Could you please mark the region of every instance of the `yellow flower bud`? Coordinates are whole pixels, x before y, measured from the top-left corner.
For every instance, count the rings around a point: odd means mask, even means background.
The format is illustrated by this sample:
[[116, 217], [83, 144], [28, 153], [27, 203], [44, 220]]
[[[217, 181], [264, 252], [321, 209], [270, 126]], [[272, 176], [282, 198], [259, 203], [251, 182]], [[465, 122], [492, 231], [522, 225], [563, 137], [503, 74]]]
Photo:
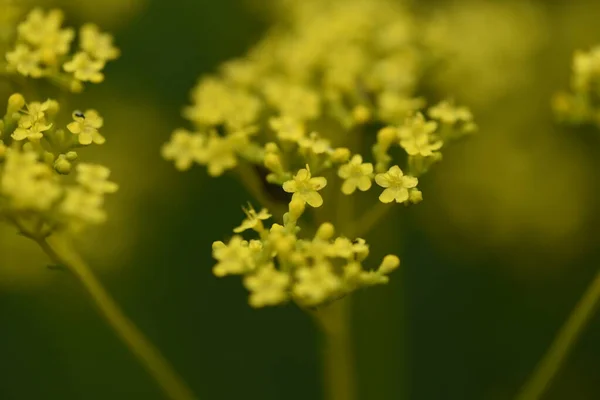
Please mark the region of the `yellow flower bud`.
[[73, 151], [68, 151], [65, 156], [67, 160], [72, 162], [73, 161], [77, 160], [78, 156], [77, 152]]
[[388, 274], [392, 272], [399, 267], [400, 263], [400, 259], [397, 256], [393, 255], [389, 255], [385, 256], [378, 270], [379, 273], [384, 274]]
[[421, 191], [416, 189], [414, 189], [410, 191], [409, 196], [409, 201], [414, 204], [418, 204], [419, 203], [423, 200], [423, 196]]
[[265, 152], [268, 153], [277, 153], [279, 152], [279, 148], [276, 143], [272, 142], [270, 142], [265, 145]]
[[384, 143], [386, 144], [390, 144], [395, 140], [396, 140], [398, 136], [396, 128], [390, 126], [382, 128], [379, 132], [377, 136], [378, 142]]
[[266, 168], [267, 168], [271, 171], [275, 172], [280, 173], [283, 169], [280, 158], [277, 154], [273, 153], [267, 153], [264, 158], [264, 164]]
[[343, 148], [336, 148], [331, 155], [332, 162], [341, 163], [347, 162], [350, 158], [351, 153], [349, 149], [347, 148], [341, 147]]
[[72, 168], [72, 164], [67, 159], [64, 155], [60, 155], [54, 164], [54, 167], [57, 172], [64, 175], [68, 175], [71, 172]]
[[19, 93], [15, 93], [9, 97], [8, 102], [7, 111], [7, 115], [11, 115], [15, 113], [18, 113], [25, 105], [25, 100], [23, 96]]
[[290, 218], [294, 221], [296, 221], [300, 218], [303, 213], [305, 209], [306, 203], [300, 199], [297, 198], [293, 198], [291, 202], [289, 204], [289, 214]]
[[333, 237], [335, 233], [335, 229], [332, 223], [327, 222], [322, 224], [321, 224], [316, 233], [316, 238], [323, 240], [329, 240]]
[[352, 114], [355, 121], [360, 124], [363, 124], [367, 122], [371, 119], [372, 114], [370, 110], [366, 106], [362, 105], [358, 105], [353, 109]]

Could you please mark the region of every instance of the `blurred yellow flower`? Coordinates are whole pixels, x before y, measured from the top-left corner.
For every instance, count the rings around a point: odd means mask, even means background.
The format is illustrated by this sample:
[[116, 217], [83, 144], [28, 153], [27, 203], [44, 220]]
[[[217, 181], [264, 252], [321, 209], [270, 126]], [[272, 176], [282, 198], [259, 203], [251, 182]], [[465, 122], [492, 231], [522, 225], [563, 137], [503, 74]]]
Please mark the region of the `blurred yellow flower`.
[[74, 74], [75, 79], [82, 81], [89, 81], [94, 83], [98, 83], [104, 81], [104, 74], [101, 72], [105, 65], [105, 61], [92, 59], [88, 53], [80, 52], [75, 54], [71, 60], [63, 64], [63, 68], [66, 72], [70, 72]]
[[373, 165], [370, 163], [363, 163], [362, 155], [354, 155], [350, 161], [350, 162], [341, 166], [338, 171], [338, 176], [345, 180], [341, 189], [344, 194], [349, 195], [355, 192], [357, 188], [361, 191], [366, 191], [371, 188], [372, 182], [371, 182], [373, 171]]
[[274, 305], [279, 304], [287, 300], [288, 296], [288, 289], [291, 281], [289, 275], [276, 270], [272, 263], [260, 269], [260, 270], [252, 275], [247, 275], [244, 279], [244, 286], [250, 291], [249, 304], [253, 307], [263, 307], [269, 305]]

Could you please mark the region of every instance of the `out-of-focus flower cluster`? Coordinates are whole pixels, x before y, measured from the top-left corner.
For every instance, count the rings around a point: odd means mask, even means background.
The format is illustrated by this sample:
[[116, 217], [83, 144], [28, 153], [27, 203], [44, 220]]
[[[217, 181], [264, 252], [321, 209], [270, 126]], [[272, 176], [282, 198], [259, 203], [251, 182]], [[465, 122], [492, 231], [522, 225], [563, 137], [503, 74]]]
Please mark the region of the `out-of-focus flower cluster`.
[[[441, 151], [449, 141], [474, 132], [476, 127], [470, 110], [447, 99], [430, 105], [416, 92], [433, 55], [421, 44], [416, 18], [399, 2], [384, 0], [287, 1], [279, 22], [245, 57], [226, 62], [217, 74], [202, 78], [192, 92], [192, 104], [184, 109], [184, 116], [191, 122], [192, 130], [177, 129], [162, 149], [163, 157], [174, 162], [178, 169], [185, 170], [196, 164], [206, 165], [210, 176], [219, 176], [230, 170], [253, 175], [255, 181], [265, 180], [254, 192], [272, 189], [291, 193], [290, 214], [294, 204], [316, 208], [325, 205], [325, 215], [349, 201], [347, 196], [377, 188], [380, 203], [419, 203], [423, 197], [417, 186], [419, 177], [441, 158]], [[352, 285], [344, 283], [346, 269], [308, 254], [314, 250], [303, 241], [293, 238], [300, 248], [292, 253], [296, 259], [307, 248], [304, 262], [280, 261], [280, 267], [242, 269], [239, 273], [253, 273], [246, 281], [251, 291], [263, 278], [276, 280], [281, 286], [279, 301], [291, 295], [300, 302], [316, 304], [349, 291]], [[312, 300], [302, 299], [298, 288], [305, 274], [334, 282], [336, 288]], [[265, 248], [268, 255], [274, 252], [265, 235], [260, 241], [245, 242], [239, 237], [230, 243], [246, 252]], [[335, 222], [350, 227], [358, 216], [351, 212], [336, 218]], [[321, 226], [328, 221], [322, 213], [311, 222]], [[262, 267], [273, 263], [273, 256], [265, 257], [261, 252]], [[348, 255], [348, 268], [355, 268], [356, 260]], [[284, 224], [286, 235], [295, 235], [295, 231]], [[217, 245], [215, 256], [220, 261], [222, 246]], [[376, 200], [366, 210], [377, 206]]]
[[6, 113], [0, 123], [0, 217], [15, 225], [24, 235], [38, 239], [49, 235], [58, 230], [79, 230], [89, 224], [102, 223], [106, 217], [103, 207], [104, 194], [117, 192], [118, 186], [108, 180], [110, 173], [109, 169], [101, 165], [80, 162], [77, 149], [92, 144], [102, 144], [105, 140], [99, 131], [104, 121], [95, 110], [73, 112], [72, 121], [63, 128], [57, 123], [59, 115], [59, 103], [51, 99], [41, 102], [27, 102], [21, 94], [13, 94], [8, 100]]
[[83, 88], [82, 82], [100, 83], [104, 78], [103, 70], [107, 62], [118, 58], [120, 52], [113, 44], [113, 39], [110, 34], [102, 33], [96, 25], [90, 23], [84, 25], [79, 29], [78, 42], [78, 48], [74, 49], [73, 42], [75, 38], [75, 31], [71, 28], [62, 27], [64, 17], [62, 11], [58, 9], [46, 11], [40, 8], [35, 8], [27, 14], [25, 20], [18, 24], [13, 35], [13, 45], [5, 54], [5, 64], [0, 64], [0, 68], [9, 73], [16, 73], [27, 77], [38, 78], [45, 78], [62, 87], [74, 92], [80, 92]]
[[[361, 287], [388, 283], [387, 275], [399, 266], [400, 260], [394, 255], [387, 255], [376, 270], [364, 270], [362, 264], [369, 254], [369, 247], [364, 240], [359, 238], [354, 240], [341, 236], [336, 237], [334, 226], [330, 223], [322, 223], [312, 238], [302, 238], [297, 223], [305, 208], [303, 201], [295, 200], [290, 203], [289, 212], [284, 215], [283, 225], [273, 223], [270, 227], [266, 227], [264, 222], [272, 217], [266, 209], [257, 212], [251, 206], [244, 210], [247, 216], [240, 226], [234, 229], [235, 235], [226, 243], [219, 241], [213, 243], [213, 256], [218, 261], [213, 270], [216, 276], [235, 275], [243, 275], [246, 288], [250, 291], [249, 303], [254, 307], [261, 307], [280, 304], [291, 299], [303, 307], [313, 307], [339, 298]], [[240, 234], [250, 229], [258, 235], [257, 239], [245, 240]]]
[[600, 45], [587, 51], [576, 51], [573, 58], [571, 79], [569, 92], [559, 92], [553, 99], [553, 107], [556, 114], [560, 120], [574, 124], [584, 124], [589, 123], [594, 124], [600, 127]]

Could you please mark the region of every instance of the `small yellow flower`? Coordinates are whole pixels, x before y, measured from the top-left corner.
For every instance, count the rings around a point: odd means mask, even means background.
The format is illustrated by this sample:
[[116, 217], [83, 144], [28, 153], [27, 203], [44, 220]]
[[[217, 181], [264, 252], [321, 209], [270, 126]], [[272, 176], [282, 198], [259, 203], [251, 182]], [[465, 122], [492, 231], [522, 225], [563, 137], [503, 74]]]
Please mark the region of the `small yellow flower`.
[[246, 230], [250, 229], [261, 230], [263, 226], [261, 222], [268, 219], [272, 217], [271, 216], [267, 209], [261, 209], [261, 211], [257, 212], [250, 206], [246, 209], [244, 209], [245, 214], [246, 212], [247, 217], [240, 226], [234, 228], [233, 232], [240, 233]]
[[305, 129], [304, 124], [290, 117], [286, 116], [280, 117], [274, 117], [269, 120], [270, 127], [275, 131], [279, 140], [284, 141], [297, 142], [304, 138], [305, 134]]
[[274, 268], [273, 264], [269, 264], [259, 270], [256, 274], [244, 277], [244, 285], [251, 293], [249, 300], [250, 305], [257, 308], [266, 306], [279, 304], [288, 299], [288, 290], [290, 283], [290, 278], [288, 274], [279, 271]]
[[436, 131], [438, 124], [434, 121], [426, 121], [420, 112], [416, 116], [407, 118], [404, 125], [398, 129], [398, 135], [401, 145], [410, 156], [420, 156], [425, 157], [432, 156], [434, 152], [440, 149], [444, 145], [442, 141], [431, 136]]
[[189, 169], [194, 162], [200, 162], [201, 157], [200, 156], [204, 151], [205, 137], [202, 135], [192, 133], [184, 129], [178, 129], [173, 134], [169, 142], [162, 147], [162, 156], [167, 160], [174, 160], [176, 168], [182, 171]]
[[106, 61], [113, 60], [119, 57], [120, 53], [118, 48], [114, 47], [112, 35], [105, 33], [101, 33], [98, 27], [94, 24], [89, 23], [82, 26], [80, 30], [80, 47], [94, 58], [97, 60]]
[[96, 110], [88, 110], [83, 113], [77, 111], [73, 113], [73, 119], [75, 120], [67, 125], [68, 130], [72, 133], [79, 136], [78, 138], [80, 145], [89, 145], [93, 143], [100, 145], [105, 143], [106, 139], [97, 130], [103, 126], [103, 120]]
[[364, 163], [361, 155], [354, 155], [351, 160], [346, 164], [339, 167], [338, 174], [339, 177], [345, 180], [342, 186], [342, 192], [347, 195], [354, 193], [357, 188], [361, 191], [366, 191], [371, 188], [372, 182], [371, 182], [373, 171], [373, 165], [370, 163]]
[[224, 138], [216, 134], [211, 134], [207, 140], [202, 153], [199, 156], [200, 162], [207, 165], [209, 175], [214, 177], [222, 175], [225, 171], [233, 168], [237, 165], [236, 148], [238, 144], [235, 137], [230, 136]]
[[63, 19], [63, 15], [61, 11], [57, 9], [52, 10], [46, 13], [40, 8], [34, 8], [27, 16], [26, 20], [19, 24], [18, 29], [19, 36], [32, 45], [41, 46], [48, 37], [60, 30]]
[[311, 152], [314, 154], [323, 154], [330, 150], [331, 146], [330, 141], [326, 139], [319, 136], [316, 132], [313, 132], [307, 137], [302, 138], [298, 141], [298, 145], [302, 150]]
[[212, 250], [213, 257], [219, 262], [213, 267], [213, 274], [221, 278], [222, 276], [235, 274], [243, 274], [252, 271], [254, 268], [254, 261], [251, 257], [252, 253], [248, 243], [240, 236], [236, 235], [231, 238], [228, 244], [218, 241], [213, 243]]
[[66, 195], [60, 206], [62, 213], [79, 221], [84, 223], [97, 224], [103, 223], [106, 219], [106, 214], [103, 209], [104, 199], [101, 194], [91, 192], [82, 188], [75, 187], [73, 188], [67, 188]]
[[293, 290], [294, 295], [298, 297], [304, 303], [312, 305], [320, 303], [335, 295], [341, 287], [341, 280], [334, 274], [333, 269], [330, 263], [324, 260], [311, 267], [305, 267], [299, 268], [296, 272], [297, 281], [294, 285]]
[[51, 128], [53, 124], [45, 124], [41, 121], [37, 121], [33, 123], [33, 124], [26, 128], [21, 126], [15, 129], [11, 136], [14, 140], [19, 141], [26, 139], [33, 141], [39, 140], [43, 137], [43, 133]]
[[453, 125], [460, 121], [461, 122], [469, 122], [473, 120], [473, 115], [467, 107], [460, 107], [454, 106], [453, 102], [447, 101], [443, 101], [438, 104], [428, 109], [428, 115], [432, 118], [440, 121], [445, 124]]
[[101, 165], [81, 163], [77, 165], [76, 169], [77, 171], [77, 177], [76, 179], [78, 183], [91, 192], [99, 194], [110, 193], [115, 193], [118, 189], [118, 184], [107, 180], [110, 175], [110, 170]]
[[4, 197], [8, 198], [10, 207], [20, 210], [48, 211], [62, 193], [60, 185], [56, 180], [49, 166], [38, 161], [38, 157], [36, 153], [28, 151], [23, 151], [12, 149], [7, 149], [4, 162], [4, 169], [0, 177], [0, 192]]
[[393, 201], [400, 203], [409, 200], [409, 189], [415, 188], [418, 183], [418, 178], [404, 175], [401, 169], [397, 166], [393, 166], [385, 173], [376, 175], [375, 180], [377, 184], [385, 189], [379, 197], [379, 200], [384, 203], [389, 203]]
[[14, 68], [19, 73], [25, 76], [30, 76], [34, 78], [42, 77], [43, 71], [40, 65], [41, 61], [41, 55], [39, 52], [31, 50], [27, 45], [20, 44], [16, 46], [14, 51], [6, 53], [6, 59], [10, 68]]
[[63, 68], [66, 72], [73, 73], [75, 78], [80, 81], [89, 81], [94, 83], [98, 83], [104, 81], [104, 76], [101, 72], [105, 65], [105, 62], [101, 60], [93, 60], [90, 55], [84, 52], [79, 52], [74, 55], [71, 61], [64, 63]]
[[293, 193], [292, 201], [296, 199], [303, 201], [313, 207], [319, 207], [324, 203], [321, 195], [317, 192], [326, 186], [327, 182], [326, 178], [322, 177], [312, 177], [308, 166], [307, 164], [306, 169], [300, 169], [293, 179], [283, 183], [283, 190], [289, 193]]

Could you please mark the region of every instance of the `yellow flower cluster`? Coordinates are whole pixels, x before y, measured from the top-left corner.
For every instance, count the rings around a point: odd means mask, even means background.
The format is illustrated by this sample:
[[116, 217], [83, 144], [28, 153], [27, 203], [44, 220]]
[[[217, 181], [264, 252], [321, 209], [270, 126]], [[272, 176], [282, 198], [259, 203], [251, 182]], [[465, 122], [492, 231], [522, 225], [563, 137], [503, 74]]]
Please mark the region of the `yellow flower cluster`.
[[35, 78], [45, 78], [74, 92], [82, 91], [82, 82], [90, 82], [97, 83], [103, 81], [104, 77], [102, 71], [108, 61], [116, 59], [119, 55], [119, 51], [113, 44], [113, 39], [111, 35], [99, 31], [98, 27], [93, 24], [86, 24], [79, 29], [79, 48], [72, 53], [72, 43], [75, 37], [75, 31], [71, 28], [62, 28], [64, 16], [58, 8], [47, 12], [40, 8], [35, 8], [27, 15], [26, 19], [17, 26], [16, 40], [13, 48], [6, 53], [7, 71]]
[[600, 127], [600, 103], [599, 99], [600, 91], [600, 45], [586, 52], [582, 51], [575, 52], [572, 65], [572, 72], [569, 92], [560, 92], [553, 99], [553, 109], [560, 120], [575, 124], [584, 124], [589, 123], [594, 124]]
[[[108, 180], [110, 171], [102, 165], [79, 163], [76, 149], [92, 143], [102, 144], [104, 139], [97, 130], [102, 124], [102, 120], [95, 110], [73, 113], [74, 121], [64, 129], [58, 127], [55, 120], [60, 108], [58, 102], [50, 99], [43, 102], [26, 102], [22, 95], [14, 93], [8, 100], [7, 111], [0, 123], [0, 216], [15, 224], [23, 234], [44, 237], [57, 230], [78, 230], [89, 224], [101, 223], [107, 218], [103, 209], [104, 194], [117, 192], [118, 186]], [[76, 173], [74, 179], [69, 176], [74, 168]]]
[[[162, 157], [172, 161], [179, 170], [186, 170], [197, 164], [206, 166], [210, 176], [219, 176], [231, 170], [239, 174], [249, 191], [278, 218], [283, 217], [283, 225], [275, 224], [268, 229], [262, 223], [271, 216], [268, 211], [247, 210], [248, 218], [235, 233], [251, 228], [259, 234], [259, 239], [247, 241], [237, 234], [228, 243], [216, 242], [212, 252], [218, 262], [214, 270], [216, 275], [245, 274], [245, 285], [251, 291], [250, 302], [255, 307], [280, 303], [292, 299], [302, 305], [318, 305], [344, 295], [358, 287], [386, 282], [393, 256], [377, 271], [364, 271], [360, 265], [369, 249], [361, 238], [354, 242], [345, 237], [334, 238], [333, 226], [323, 221], [334, 221], [341, 233], [350, 236], [356, 231], [369, 230], [388, 208], [387, 203], [417, 204], [424, 198], [417, 186], [419, 177], [441, 158], [441, 150], [450, 141], [474, 132], [476, 128], [471, 111], [448, 100], [430, 105], [417, 92], [431, 56], [421, 41], [416, 19], [401, 3], [391, 0], [287, 0], [282, 19], [245, 57], [226, 62], [215, 75], [201, 78], [191, 94], [192, 104], [183, 110], [184, 117], [190, 121], [192, 129], [177, 129], [162, 149]], [[298, 221], [306, 206], [325, 210], [310, 210], [314, 214], [302, 222], [304, 229], [311, 225], [317, 233], [312, 239], [298, 238]], [[365, 193], [364, 214], [359, 218], [349, 196], [371, 191], [378, 186], [378, 198]], [[281, 191], [289, 196], [289, 206], [281, 201]]]
[[[247, 217], [240, 226], [234, 229], [235, 235], [226, 243], [219, 241], [213, 243], [213, 257], [218, 261], [212, 270], [216, 276], [243, 275], [246, 288], [250, 291], [249, 304], [254, 307], [272, 306], [292, 300], [303, 307], [314, 307], [340, 298], [359, 288], [388, 282], [388, 275], [399, 266], [400, 261], [397, 256], [387, 255], [376, 270], [365, 270], [362, 265], [369, 253], [369, 247], [364, 240], [359, 238], [354, 240], [341, 236], [335, 237], [335, 229], [331, 223], [324, 223], [319, 226], [315, 234], [309, 238], [299, 238], [300, 230], [297, 223], [304, 210], [304, 203], [300, 200], [294, 200], [290, 203], [289, 212], [285, 214], [283, 225], [274, 223], [267, 227], [264, 222], [272, 217], [266, 209], [257, 212], [250, 206], [245, 210]], [[246, 240], [239, 234], [247, 230], [252, 230], [258, 235], [257, 239]]]

